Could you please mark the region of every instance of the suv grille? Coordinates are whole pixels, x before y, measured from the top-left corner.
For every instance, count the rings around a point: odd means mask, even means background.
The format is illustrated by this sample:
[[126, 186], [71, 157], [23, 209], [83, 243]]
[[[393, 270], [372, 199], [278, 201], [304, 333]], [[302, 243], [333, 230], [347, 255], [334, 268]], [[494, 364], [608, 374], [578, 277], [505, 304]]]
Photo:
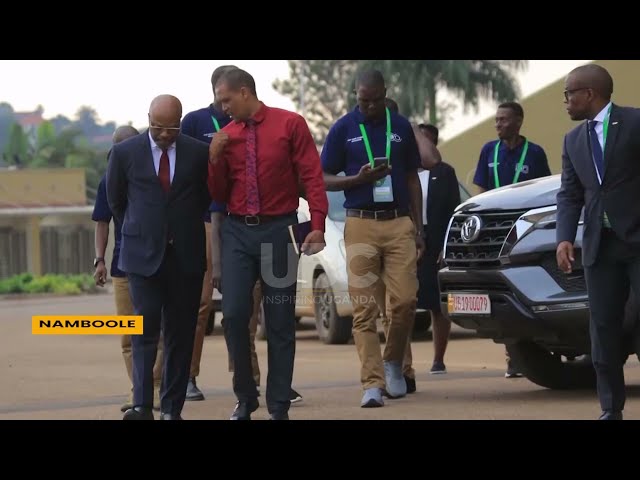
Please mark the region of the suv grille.
[[[511, 229], [520, 216], [524, 214], [527, 210], [509, 211], [487, 211], [479, 213], [463, 213], [455, 215], [447, 235], [447, 247], [445, 260], [448, 267], [486, 267], [499, 265], [499, 254], [506, 239]], [[462, 228], [465, 221], [474, 215], [481, 219], [481, 227], [476, 239], [467, 243], [462, 238]]]
[[586, 283], [581, 263], [580, 250], [575, 250], [576, 259], [576, 263], [571, 274], [566, 274], [559, 269], [557, 265], [557, 261], [555, 255], [545, 255], [541, 263], [541, 265], [560, 287], [567, 292], [587, 292]]

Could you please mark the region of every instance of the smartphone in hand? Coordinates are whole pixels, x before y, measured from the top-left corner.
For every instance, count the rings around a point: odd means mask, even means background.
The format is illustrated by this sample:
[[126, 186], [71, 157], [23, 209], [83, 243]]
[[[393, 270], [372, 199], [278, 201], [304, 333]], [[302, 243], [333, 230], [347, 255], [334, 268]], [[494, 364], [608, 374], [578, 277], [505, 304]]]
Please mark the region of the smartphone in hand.
[[386, 157], [376, 157], [372, 160], [374, 160], [374, 163], [373, 168], [375, 169], [380, 167], [383, 165], [388, 165], [388, 158]]

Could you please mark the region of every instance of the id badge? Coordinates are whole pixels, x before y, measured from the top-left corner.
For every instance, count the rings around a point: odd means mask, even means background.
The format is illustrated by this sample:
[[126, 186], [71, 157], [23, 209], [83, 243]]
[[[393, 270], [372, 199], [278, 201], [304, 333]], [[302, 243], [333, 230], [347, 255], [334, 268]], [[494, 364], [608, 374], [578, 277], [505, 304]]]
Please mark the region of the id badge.
[[374, 202], [377, 203], [393, 202], [393, 193], [391, 177], [389, 174], [385, 178], [379, 181], [375, 184], [373, 192]]

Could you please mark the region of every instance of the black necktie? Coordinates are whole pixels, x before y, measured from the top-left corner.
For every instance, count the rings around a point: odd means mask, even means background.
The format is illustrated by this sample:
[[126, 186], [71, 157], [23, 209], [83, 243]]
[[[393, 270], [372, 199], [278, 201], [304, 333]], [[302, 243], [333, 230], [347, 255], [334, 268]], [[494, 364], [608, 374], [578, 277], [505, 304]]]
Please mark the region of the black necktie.
[[598, 138], [595, 128], [598, 122], [594, 120], [588, 122], [589, 128], [589, 135], [591, 144], [591, 148], [594, 160], [598, 173], [601, 184], [604, 173], [604, 162], [603, 151]]

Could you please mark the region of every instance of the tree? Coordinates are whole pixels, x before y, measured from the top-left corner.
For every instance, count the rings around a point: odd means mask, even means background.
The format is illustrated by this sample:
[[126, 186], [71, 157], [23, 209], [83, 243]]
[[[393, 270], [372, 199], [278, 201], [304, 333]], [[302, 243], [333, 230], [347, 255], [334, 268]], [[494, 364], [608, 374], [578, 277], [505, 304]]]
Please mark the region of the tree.
[[280, 93], [292, 99], [298, 110], [306, 119], [317, 145], [322, 145], [331, 126], [337, 119], [355, 105], [355, 98], [353, 94], [353, 87], [354, 75], [358, 66], [358, 61], [350, 60], [289, 60], [290, 78], [282, 80], [276, 79], [273, 83], [273, 88]]
[[438, 94], [444, 88], [462, 100], [462, 105], [465, 112], [471, 107], [477, 111], [479, 107], [479, 99], [485, 99], [500, 102], [516, 100], [520, 94], [519, 87], [514, 74], [527, 68], [529, 62], [525, 60], [375, 60], [362, 62], [362, 67], [379, 68], [385, 76], [388, 92], [398, 103], [405, 116], [416, 119], [427, 117], [432, 124], [443, 127], [445, 122], [445, 116], [441, 110], [444, 105], [438, 100]]
[[3, 152], [5, 157], [9, 163], [12, 163], [18, 166], [22, 166], [29, 162], [29, 158], [30, 156], [28, 139], [20, 124], [14, 123], [10, 126], [8, 138]]

